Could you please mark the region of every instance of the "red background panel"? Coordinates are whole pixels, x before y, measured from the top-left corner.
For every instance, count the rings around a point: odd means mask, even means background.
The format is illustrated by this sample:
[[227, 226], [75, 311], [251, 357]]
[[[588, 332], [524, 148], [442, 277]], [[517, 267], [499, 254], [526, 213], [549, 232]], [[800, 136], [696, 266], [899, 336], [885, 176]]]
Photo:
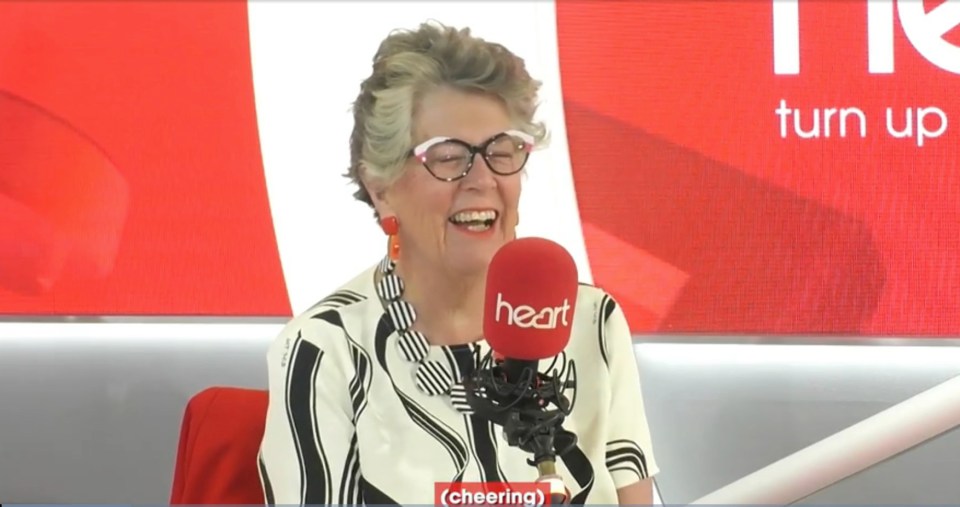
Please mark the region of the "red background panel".
[[[960, 77], [927, 61], [913, 46], [894, 15], [895, 74], [871, 75], [867, 68], [867, 1], [800, 2], [800, 75], [774, 75], [772, 1], [651, 1], [558, 2], [558, 36], [570, 151], [586, 243], [596, 281], [620, 299], [635, 331], [730, 333], [955, 336], [960, 334], [960, 138]], [[291, 310], [275, 241], [259, 148], [245, 2], [1, 2], [0, 7], [0, 117], [5, 121], [0, 156], [0, 313], [70, 315], [289, 315]], [[867, 135], [836, 136], [802, 140], [775, 114], [781, 99], [799, 112], [802, 127], [810, 128], [812, 113], [823, 108], [856, 107], [867, 116]], [[905, 108], [938, 107], [951, 119], [945, 134], [918, 147], [915, 138], [897, 139], [886, 133], [884, 112], [890, 106], [899, 121]], [[958, 45], [959, 28], [944, 37]]]
[[[957, 154], [960, 150], [960, 78], [927, 62], [912, 46], [897, 23], [895, 34], [896, 74], [871, 76], [867, 71], [866, 2], [800, 2], [800, 75], [779, 77], [773, 73], [772, 1], [729, 1], [558, 2], [559, 48], [572, 161], [583, 220], [687, 273], [691, 277], [660, 323], [647, 329], [671, 332], [711, 332], [945, 335], [960, 335], [960, 180]], [[802, 127], [809, 128], [812, 108], [858, 107], [868, 116], [867, 137], [801, 139], [792, 134], [782, 139], [776, 110], [781, 99], [801, 110]], [[884, 110], [921, 106], [941, 107], [954, 122], [945, 134], [918, 147], [914, 139], [894, 139], [884, 131]], [[586, 238], [591, 260], [615, 254]], [[596, 283], [615, 287], [623, 282], [600, 274]], [[639, 328], [644, 317], [635, 315], [632, 321]], [[946, 37], [955, 40], [959, 28]]]
[[[42, 181], [70, 181], [73, 200], [88, 202], [71, 210], [105, 229], [118, 231], [117, 241], [95, 241], [101, 248], [91, 250], [89, 238], [52, 217], [64, 206], [64, 195], [44, 194], [25, 200], [0, 184], [0, 195], [21, 207], [21, 215], [0, 217], [0, 235], [27, 221], [45, 217], [50, 229], [30, 242], [30, 248], [41, 248], [50, 265], [63, 266], [53, 278], [44, 273], [36, 255], [4, 258], [18, 264], [6, 270], [18, 273], [19, 284], [0, 276], [0, 313], [76, 315], [289, 315], [291, 311], [273, 231], [260, 154], [253, 92], [245, 2], [43, 2], [0, 2], [0, 90], [60, 126], [59, 137], [85, 140], [87, 151], [100, 153], [113, 176], [107, 184], [36, 148], [65, 149], [56, 140], [34, 131], [31, 143], [16, 143], [0, 167], [0, 182], [16, 179], [35, 188], [46, 188]], [[82, 269], [81, 259], [99, 266], [96, 270]], [[4, 129], [19, 129], [23, 125], [4, 125]], [[0, 245], [16, 241], [0, 237]]]

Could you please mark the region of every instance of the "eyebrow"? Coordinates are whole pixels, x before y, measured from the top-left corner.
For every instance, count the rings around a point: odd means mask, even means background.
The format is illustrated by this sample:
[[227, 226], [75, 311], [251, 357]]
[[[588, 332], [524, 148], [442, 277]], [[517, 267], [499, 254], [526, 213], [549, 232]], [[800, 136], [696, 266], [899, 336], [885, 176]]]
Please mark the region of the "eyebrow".
[[478, 146], [488, 141], [493, 138], [508, 132], [517, 131], [515, 128], [505, 128], [507, 129], [500, 130], [490, 135], [485, 137], [477, 143], [473, 143], [461, 137], [453, 135], [445, 135], [441, 134], [425, 137], [414, 145], [415, 146], [426, 142], [435, 139], [455, 140], [467, 143], [476, 146]]

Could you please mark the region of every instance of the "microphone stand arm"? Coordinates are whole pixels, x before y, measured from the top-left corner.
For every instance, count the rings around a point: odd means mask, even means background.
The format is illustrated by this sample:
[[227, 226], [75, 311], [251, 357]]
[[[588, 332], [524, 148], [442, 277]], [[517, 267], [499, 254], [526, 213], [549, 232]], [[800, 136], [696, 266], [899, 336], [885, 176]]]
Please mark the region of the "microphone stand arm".
[[559, 448], [561, 454], [576, 443], [576, 436], [561, 427], [565, 415], [558, 410], [546, 411], [532, 409], [511, 411], [503, 424], [505, 437], [509, 445], [517, 447], [533, 455], [527, 462], [538, 469], [539, 475], [537, 481], [548, 485], [551, 504], [556, 505], [568, 504], [570, 500], [570, 493], [557, 472], [555, 463]]

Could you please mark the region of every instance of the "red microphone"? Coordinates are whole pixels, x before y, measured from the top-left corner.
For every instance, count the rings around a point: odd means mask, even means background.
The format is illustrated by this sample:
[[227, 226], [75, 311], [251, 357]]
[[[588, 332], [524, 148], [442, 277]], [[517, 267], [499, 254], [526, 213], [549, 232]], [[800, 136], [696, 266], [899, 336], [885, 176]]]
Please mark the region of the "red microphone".
[[533, 361], [557, 356], [569, 342], [579, 283], [576, 264], [568, 252], [559, 244], [543, 238], [523, 238], [509, 242], [499, 249], [489, 265], [486, 281], [483, 333], [494, 353], [506, 359]]
[[[468, 399], [480, 417], [487, 417], [502, 425], [509, 445], [518, 447], [533, 454], [530, 464], [536, 466], [539, 473], [537, 481], [548, 485], [552, 505], [568, 504], [571, 498], [569, 490], [556, 470], [555, 461], [558, 446], [564, 452], [575, 445], [577, 436], [561, 427], [562, 420], [572, 408], [561, 392], [567, 382], [538, 372], [539, 360], [551, 358], [561, 353], [569, 342], [579, 285], [576, 264], [568, 252], [557, 243], [541, 238], [524, 238], [507, 243], [495, 254], [488, 268], [484, 308], [484, 335], [498, 364], [490, 372], [501, 380], [484, 383], [482, 374], [470, 386], [481, 385], [486, 387], [485, 396], [480, 400], [471, 389]], [[551, 403], [561, 408], [557, 410], [548, 409]]]

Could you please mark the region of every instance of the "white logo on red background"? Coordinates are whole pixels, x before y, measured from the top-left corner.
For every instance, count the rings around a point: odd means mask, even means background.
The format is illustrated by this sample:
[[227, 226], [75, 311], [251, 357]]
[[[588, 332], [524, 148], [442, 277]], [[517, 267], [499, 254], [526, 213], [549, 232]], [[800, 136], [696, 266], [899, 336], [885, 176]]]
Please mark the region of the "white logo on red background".
[[[895, 69], [894, 46], [894, 30], [895, 26], [894, 5], [902, 28], [915, 50], [930, 63], [951, 73], [960, 74], [960, 48], [943, 38], [945, 34], [960, 25], [960, 1], [949, 0], [927, 13], [922, 0], [863, 0], [866, 5], [866, 21], [868, 40], [867, 54], [869, 74], [893, 74]], [[800, 71], [799, 0], [772, 0], [773, 20], [774, 73], [778, 75], [797, 75]]]
[[507, 325], [512, 325], [520, 328], [549, 329], [555, 329], [560, 325], [564, 327], [569, 327], [568, 313], [570, 308], [569, 301], [565, 298], [560, 306], [542, 308], [538, 310], [528, 305], [514, 305], [503, 299], [503, 294], [498, 292], [495, 318], [495, 322], [501, 322], [503, 313], [507, 314], [505, 318]]

